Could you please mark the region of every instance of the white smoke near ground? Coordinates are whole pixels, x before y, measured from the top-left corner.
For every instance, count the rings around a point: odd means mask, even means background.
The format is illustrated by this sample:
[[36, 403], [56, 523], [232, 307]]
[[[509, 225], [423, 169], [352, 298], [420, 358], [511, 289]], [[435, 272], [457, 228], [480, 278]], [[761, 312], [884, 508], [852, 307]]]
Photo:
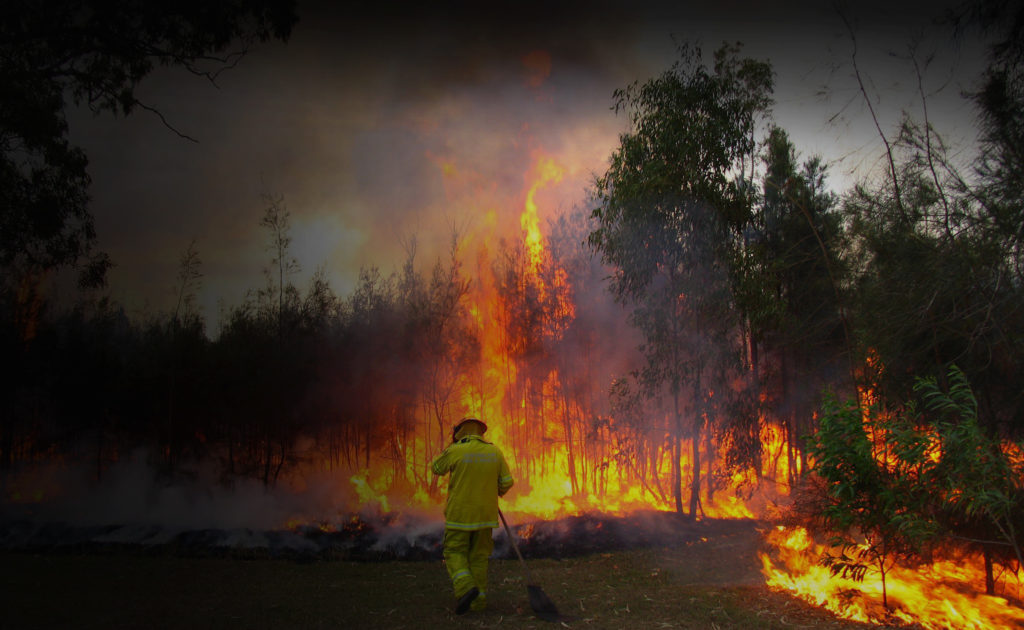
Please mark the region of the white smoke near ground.
[[27, 520], [39, 522], [59, 522], [81, 527], [112, 525], [159, 526], [170, 530], [247, 528], [255, 530], [283, 529], [291, 523], [330, 523], [346, 518], [358, 503], [349, 473], [310, 473], [304, 476], [300, 491], [286, 484], [268, 488], [255, 479], [237, 478], [229, 484], [224, 483], [212, 464], [198, 465], [191, 472], [168, 479], [160, 475], [151, 463], [148, 451], [138, 450], [105, 470], [98, 482], [85, 465], [49, 464], [35, 466], [8, 481], [0, 511], [2, 520]]
[[98, 482], [89, 466], [51, 463], [27, 468], [5, 478], [0, 493], [0, 549], [46, 552], [133, 550], [187, 555], [269, 556], [306, 560], [329, 559], [371, 560], [416, 559], [439, 559], [443, 526], [441, 514], [413, 508], [389, 512], [378, 502], [360, 500], [352, 472], [308, 472], [291, 482], [285, 478], [269, 489], [257, 480], [239, 478], [226, 485], [210, 463], [169, 479], [156, 469], [148, 452], [140, 449], [107, 468]]

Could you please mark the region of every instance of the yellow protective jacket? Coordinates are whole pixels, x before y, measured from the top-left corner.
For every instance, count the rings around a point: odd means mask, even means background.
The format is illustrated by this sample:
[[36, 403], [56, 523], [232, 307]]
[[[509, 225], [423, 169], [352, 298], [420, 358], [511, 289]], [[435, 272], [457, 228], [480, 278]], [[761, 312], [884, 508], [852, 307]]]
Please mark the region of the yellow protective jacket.
[[450, 445], [432, 462], [432, 472], [437, 475], [451, 473], [445, 510], [446, 528], [467, 531], [498, 527], [497, 499], [513, 486], [513, 478], [505, 459], [499, 449], [478, 435], [469, 435]]

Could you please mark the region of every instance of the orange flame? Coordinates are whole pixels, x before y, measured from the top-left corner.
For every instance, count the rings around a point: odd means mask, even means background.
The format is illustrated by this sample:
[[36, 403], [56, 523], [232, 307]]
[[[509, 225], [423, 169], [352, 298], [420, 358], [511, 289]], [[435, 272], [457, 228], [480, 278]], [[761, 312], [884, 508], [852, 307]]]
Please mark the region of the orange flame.
[[525, 207], [520, 219], [521, 226], [524, 232], [525, 244], [529, 254], [530, 270], [535, 276], [538, 272], [544, 255], [544, 238], [540, 230], [536, 197], [537, 191], [548, 184], [561, 182], [566, 171], [551, 158], [543, 155], [538, 155], [531, 173], [527, 178], [533, 180], [526, 195]]
[[1001, 627], [1018, 627], [1024, 624], [1024, 609], [1010, 605], [1006, 598], [981, 594], [970, 594], [984, 577], [980, 570], [973, 568], [981, 565], [981, 558], [964, 561], [939, 560], [928, 566], [911, 569], [896, 566], [886, 574], [886, 589], [891, 608], [887, 615], [881, 604], [882, 585], [880, 577], [868, 574], [862, 583], [830, 574], [830, 570], [816, 562], [825, 550], [801, 527], [790, 528], [780, 525], [767, 534], [766, 540], [774, 549], [769, 553], [761, 553], [762, 571], [770, 587], [790, 592], [815, 605], [823, 607], [844, 618], [871, 623], [885, 622], [890, 617], [928, 629], [965, 628], [978, 630]]
[[[466, 235], [467, 255], [475, 255], [474, 278], [465, 307], [480, 343], [479, 365], [454, 377], [451, 401], [444, 417], [419, 417], [411, 434], [393, 437], [387, 450], [404, 453], [398, 458], [382, 454], [349, 478], [352, 497], [361, 506], [383, 510], [416, 508], [440, 513], [443, 483], [430, 475], [429, 463], [445, 445], [445, 425], [466, 414], [483, 418], [489, 425], [487, 437], [503, 449], [517, 483], [504, 501], [505, 512], [521, 517], [556, 518], [594, 510], [617, 515], [641, 509], [675, 509], [671, 484], [673, 449], [658, 448], [647, 456], [642, 474], [620, 455], [616, 439], [622, 432], [615, 419], [590, 406], [573, 388], [578, 386], [579, 358], [550, 355], [540, 359], [517, 335], [516, 308], [538, 308], [542, 343], [558, 344], [576, 320], [576, 295], [570, 274], [551, 253], [541, 225], [540, 198], [544, 189], [561, 182], [568, 170], [554, 158], [537, 150], [524, 177], [519, 218], [518, 258], [513, 287], [496, 266], [497, 222], [487, 221]], [[739, 497], [737, 490], [754, 488], [761, 478], [784, 478], [789, 475], [785, 444], [780, 432], [766, 428], [762, 437], [766, 450], [762, 468], [724, 475], [715, 464], [713, 491], [702, 483], [702, 513], [709, 517], [749, 518], [764, 507], [765, 497]], [[429, 155], [446, 182], [457, 178], [471, 180], [472, 174], [457, 167], [451, 159]], [[692, 443], [684, 439], [681, 455], [684, 471], [691, 470]], [[714, 445], [700, 444], [703, 476], [708, 460], [715, 461]], [[595, 397], [608, 385], [598, 382]]]

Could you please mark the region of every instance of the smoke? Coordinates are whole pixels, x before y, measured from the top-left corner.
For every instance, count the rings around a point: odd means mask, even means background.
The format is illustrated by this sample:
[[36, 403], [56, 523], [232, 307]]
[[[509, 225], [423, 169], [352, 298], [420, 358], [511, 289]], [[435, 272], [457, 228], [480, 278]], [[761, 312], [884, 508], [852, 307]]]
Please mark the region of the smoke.
[[37, 466], [5, 480], [0, 508], [0, 549], [55, 551], [163, 550], [178, 555], [256, 554], [299, 559], [352, 559], [356, 560], [439, 559], [443, 528], [440, 512], [428, 514], [409, 507], [395, 513], [384, 513], [380, 504], [360, 502], [349, 473], [315, 473], [303, 475], [300, 484], [282, 483], [270, 489], [255, 480], [239, 479], [226, 486], [209, 465], [169, 480], [153, 467], [148, 451], [140, 450], [107, 469], [99, 482], [91, 482], [88, 467], [56, 464]]
[[[278, 557], [300, 560], [439, 560], [442, 552], [443, 524], [437, 515], [426, 515], [407, 509], [389, 514], [367, 509], [360, 515], [338, 511], [339, 496], [345, 495], [344, 488], [322, 478], [302, 492], [283, 489], [266, 491], [257, 483], [240, 483], [229, 489], [199, 476], [187, 482], [159, 483], [142, 451], [109, 470], [104, 483], [67, 485], [64, 496], [31, 503], [5, 502], [0, 508], [0, 549], [27, 550], [37, 552], [165, 552], [183, 556]], [[593, 513], [547, 521], [526, 520], [512, 526], [519, 550], [527, 557], [567, 557], [641, 547], [687, 545], [707, 540], [710, 535], [734, 535], [760, 527], [755, 521], [708, 519], [694, 522], [671, 513], [640, 510], [624, 517]], [[514, 551], [505, 530], [494, 529], [495, 558], [515, 558]], [[279, 520], [298, 513], [327, 515], [321, 522], [310, 520], [284, 528]], [[70, 468], [58, 471], [53, 467], [35, 474], [36, 482], [50, 474], [49, 481], [75, 479]]]
[[302, 490], [282, 486], [266, 488], [256, 480], [239, 478], [229, 485], [223, 484], [212, 464], [200, 465], [191, 472], [168, 479], [155, 470], [146, 450], [139, 450], [105, 470], [99, 482], [90, 482], [90, 471], [83, 465], [46, 464], [38, 466], [9, 480], [0, 509], [0, 519], [66, 523], [71, 526], [88, 527], [118, 524], [140, 527], [157, 526], [170, 530], [244, 528], [270, 530], [284, 528], [290, 521], [323, 522], [335, 520], [357, 501], [347, 475], [312, 474], [305, 476]]

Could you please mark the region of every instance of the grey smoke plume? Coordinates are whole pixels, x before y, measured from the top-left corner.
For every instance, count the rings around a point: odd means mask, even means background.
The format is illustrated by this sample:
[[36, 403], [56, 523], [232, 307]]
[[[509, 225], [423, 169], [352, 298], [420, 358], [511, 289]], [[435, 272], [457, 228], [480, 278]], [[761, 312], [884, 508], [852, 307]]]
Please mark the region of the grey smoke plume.
[[[190, 475], [169, 480], [161, 478], [150, 464], [147, 451], [139, 450], [107, 470], [99, 482], [89, 481], [90, 476], [83, 466], [49, 465], [32, 470], [13, 481], [0, 506], [0, 519], [8, 521], [22, 519], [40, 522], [60, 522], [83, 527], [117, 524], [144, 526], [158, 525], [166, 529], [245, 528], [270, 530], [284, 528], [289, 520], [298, 519], [305, 522], [319, 522], [335, 520], [354, 505], [355, 497], [347, 475], [314, 474], [306, 477], [305, 490], [294, 491], [285, 487], [265, 488], [256, 480], [238, 479], [230, 487], [222, 484], [211, 466], [199, 467]], [[44, 488], [42, 496], [33, 497], [38, 488]], [[10, 500], [17, 490], [20, 501]]]

